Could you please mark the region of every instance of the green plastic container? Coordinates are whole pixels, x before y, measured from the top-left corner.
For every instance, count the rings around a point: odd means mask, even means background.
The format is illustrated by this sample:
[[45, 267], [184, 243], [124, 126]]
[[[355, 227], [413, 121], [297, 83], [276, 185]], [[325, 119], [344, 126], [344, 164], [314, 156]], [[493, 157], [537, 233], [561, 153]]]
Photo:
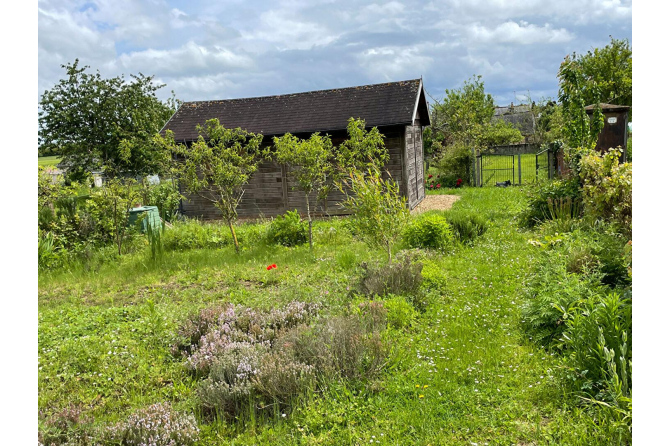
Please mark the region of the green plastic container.
[[142, 206], [140, 207], [136, 207], [129, 210], [129, 226], [132, 227], [136, 225], [139, 218], [141, 218], [141, 232], [144, 233], [147, 229], [147, 224], [151, 225], [152, 229], [161, 229], [161, 220], [159, 215], [158, 206]]

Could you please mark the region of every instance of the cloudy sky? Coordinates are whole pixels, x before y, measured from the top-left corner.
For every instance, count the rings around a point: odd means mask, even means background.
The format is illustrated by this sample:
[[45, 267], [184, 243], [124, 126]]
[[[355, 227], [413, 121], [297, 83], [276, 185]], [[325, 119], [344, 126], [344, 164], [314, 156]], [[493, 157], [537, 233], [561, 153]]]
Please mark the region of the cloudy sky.
[[472, 75], [482, 75], [486, 88], [500, 104], [522, 101], [528, 92], [533, 99], [557, 96], [557, 68], [567, 54], [607, 45], [610, 36], [632, 40], [632, 4], [630, 0], [566, 0], [559, 2], [528, 0], [381, 1], [367, 4], [353, 1], [311, 0], [230, 0], [226, 1], [104, 0], [99, 1], [43, 0], [38, 1], [38, 94], [50, 88], [65, 74], [60, 65], [77, 59], [106, 76], [137, 74], [153, 75], [167, 86], [158, 92], [163, 100], [174, 90], [176, 97], [185, 101], [260, 96], [386, 82], [424, 77], [427, 93], [439, 99], [447, 88], [457, 88]]

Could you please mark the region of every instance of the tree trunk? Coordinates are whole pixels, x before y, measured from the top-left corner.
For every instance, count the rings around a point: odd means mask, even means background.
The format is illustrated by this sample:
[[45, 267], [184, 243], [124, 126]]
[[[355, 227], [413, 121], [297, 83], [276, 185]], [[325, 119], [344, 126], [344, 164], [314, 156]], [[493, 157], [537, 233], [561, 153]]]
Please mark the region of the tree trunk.
[[388, 260], [390, 266], [392, 263], [392, 262], [391, 244], [387, 243], [387, 248]]
[[234, 228], [233, 223], [232, 225], [232, 220], [228, 220], [228, 222], [231, 233], [236, 251], [236, 252], [238, 255], [240, 251], [238, 242]]
[[309, 195], [307, 192], [305, 196], [306, 196], [307, 214], [308, 218], [309, 234], [309, 242], [310, 250], [314, 249], [313, 248], [312, 233], [312, 221], [310, 212], [309, 201]]

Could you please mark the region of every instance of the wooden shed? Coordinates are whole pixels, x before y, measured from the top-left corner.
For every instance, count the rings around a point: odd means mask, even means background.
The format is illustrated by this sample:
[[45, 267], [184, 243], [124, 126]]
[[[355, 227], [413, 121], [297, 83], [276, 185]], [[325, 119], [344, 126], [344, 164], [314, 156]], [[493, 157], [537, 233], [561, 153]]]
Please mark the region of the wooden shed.
[[[605, 103], [600, 103], [599, 106], [604, 116], [604, 125], [598, 137], [595, 149], [603, 154], [610, 148], [615, 148], [619, 146], [623, 149], [622, 161], [626, 161], [628, 133], [628, 124], [629, 106], [617, 105]], [[597, 105], [593, 104], [585, 107], [586, 112], [591, 118]]]
[[[184, 102], [162, 130], [171, 130], [177, 142], [188, 144], [198, 140], [196, 126], [204, 124], [207, 119], [217, 118], [226, 128], [238, 128], [264, 135], [263, 145], [272, 145], [272, 136], [280, 136], [288, 132], [298, 137], [307, 138], [315, 131], [330, 135], [335, 147], [347, 138], [346, 129], [349, 117], [364, 119], [368, 128], [377, 127], [384, 136], [390, 159], [385, 168], [399, 185], [400, 191], [406, 198], [411, 210], [425, 198], [423, 163], [422, 128], [430, 124], [428, 108], [422, 79], [274, 96], [224, 100]], [[238, 209], [240, 218], [251, 218], [275, 216], [296, 208], [301, 214], [306, 212], [304, 193], [295, 189], [285, 167], [274, 162], [263, 162], [250, 180]], [[182, 203], [182, 212], [188, 216], [210, 219], [220, 218], [220, 212], [209, 202], [195, 195], [184, 194], [186, 198]], [[347, 213], [337, 205], [343, 197], [339, 191], [332, 191], [326, 201], [310, 197], [310, 209], [315, 209], [315, 215], [334, 215]]]

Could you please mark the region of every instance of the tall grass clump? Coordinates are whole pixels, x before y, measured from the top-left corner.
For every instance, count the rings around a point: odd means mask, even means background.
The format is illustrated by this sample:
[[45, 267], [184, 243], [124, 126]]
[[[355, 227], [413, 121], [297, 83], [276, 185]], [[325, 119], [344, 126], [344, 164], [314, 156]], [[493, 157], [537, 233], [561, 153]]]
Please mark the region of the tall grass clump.
[[478, 214], [473, 212], [447, 212], [445, 216], [453, 231], [454, 237], [462, 243], [465, 244], [472, 244], [475, 239], [483, 235], [487, 229], [487, 222], [485, 218]]
[[531, 228], [546, 220], [552, 219], [552, 212], [556, 215], [565, 216], [567, 209], [564, 209], [569, 201], [570, 205], [568, 208], [572, 214], [572, 207], [579, 203], [582, 194], [578, 177], [572, 177], [567, 179], [540, 182], [527, 186], [526, 191], [528, 202], [526, 209], [520, 215], [520, 224], [525, 227]]
[[453, 241], [453, 232], [452, 227], [443, 216], [434, 213], [421, 216], [410, 223], [406, 229], [404, 235], [405, 242], [411, 248], [422, 248], [439, 249], [443, 250], [449, 247]]
[[382, 265], [371, 262], [365, 262], [361, 264], [363, 272], [360, 279], [359, 288], [362, 294], [368, 296], [383, 296], [388, 294], [403, 295], [412, 295], [418, 293], [423, 279], [421, 273], [423, 265], [419, 262], [414, 262], [410, 256], [403, 256], [398, 262]]

